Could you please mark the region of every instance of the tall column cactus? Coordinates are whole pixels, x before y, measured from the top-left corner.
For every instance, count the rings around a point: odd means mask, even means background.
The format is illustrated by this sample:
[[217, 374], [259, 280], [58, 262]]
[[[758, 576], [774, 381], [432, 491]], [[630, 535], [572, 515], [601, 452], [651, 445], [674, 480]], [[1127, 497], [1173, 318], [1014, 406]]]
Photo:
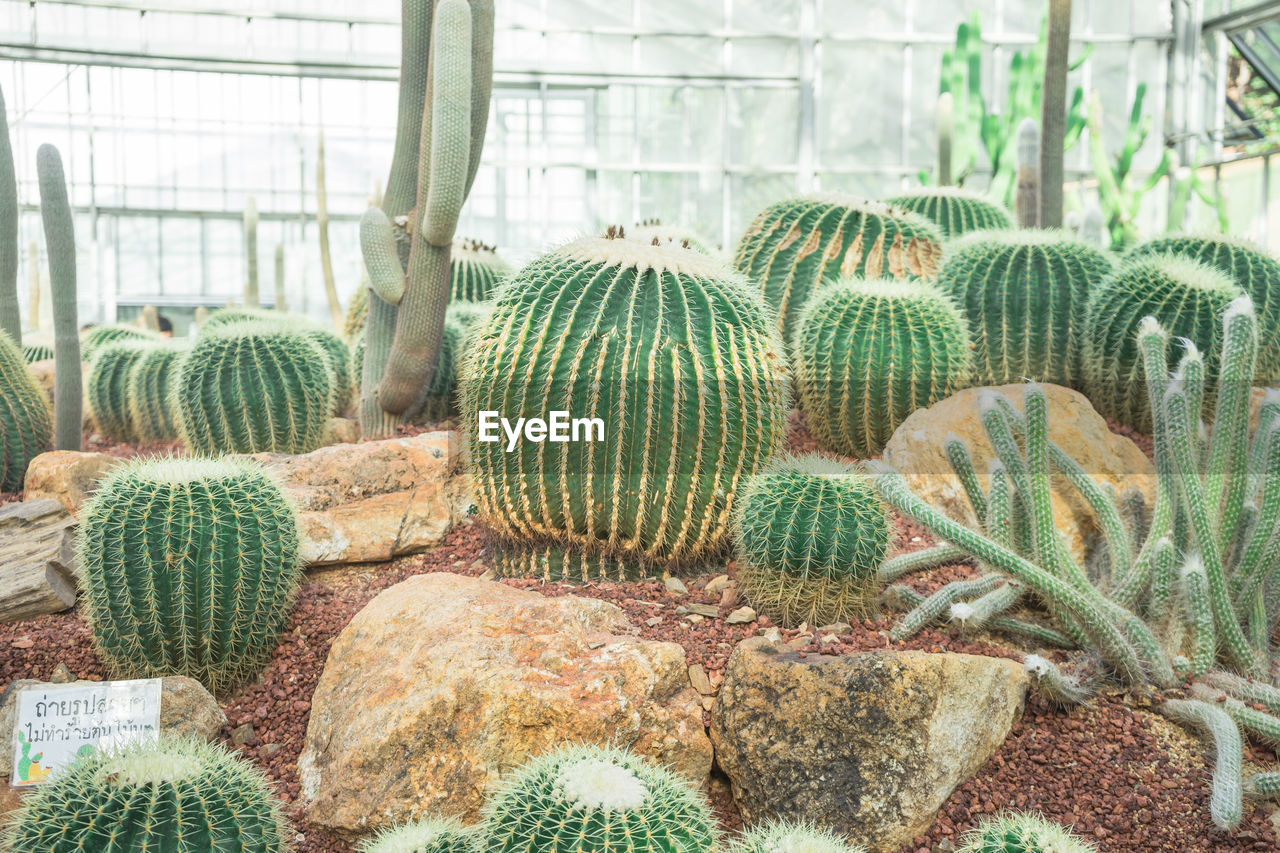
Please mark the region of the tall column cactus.
[[938, 150], [938, 186], [949, 186], [952, 182], [952, 156], [954, 121], [954, 100], [951, 92], [943, 92], [938, 99], [936, 110], [936, 127]]
[[317, 216], [322, 272], [328, 306], [335, 329], [342, 329], [344, 316], [336, 288], [331, 257], [328, 227], [329, 219], [327, 204], [327, 194], [324, 138], [322, 129], [318, 132], [316, 173], [317, 201]]
[[277, 243], [275, 248], [274, 265], [274, 308], [279, 311], [288, 312], [285, 276], [285, 252], [283, 243]]
[[52, 293], [55, 335], [55, 449], [80, 451], [82, 445], [82, 389], [83, 385], [77, 313], [76, 249], [72, 216], [60, 154], [54, 146], [45, 143], [37, 151], [37, 171]]
[[493, 0], [403, 0], [400, 110], [395, 151], [383, 210], [389, 222], [405, 226], [407, 241], [397, 241], [397, 254], [406, 273], [398, 302], [390, 302], [372, 285], [362, 386], [361, 423], [365, 436], [388, 435], [431, 384], [442, 343], [450, 285], [450, 251], [460, 211], [476, 175], [488, 119], [493, 59]]
[[1047, 38], [1042, 96], [1041, 144], [1039, 156], [1041, 185], [1040, 212], [1040, 226], [1047, 228], [1062, 227], [1063, 210], [1064, 152], [1067, 117], [1067, 77], [1069, 58], [1071, 0], [1048, 0]]
[[245, 304], [249, 307], [256, 307], [260, 306], [258, 268], [258, 240], [257, 233], [259, 217], [255, 199], [251, 196], [247, 199], [243, 216], [246, 262]]
[[1041, 184], [1040, 161], [1041, 139], [1040, 129], [1033, 119], [1025, 118], [1017, 130], [1016, 211], [1017, 224], [1024, 228], [1037, 227], [1040, 223], [1041, 201]]
[[20, 351], [22, 347], [21, 334], [22, 327], [17, 288], [18, 272], [18, 206], [16, 176], [7, 121], [6, 106], [2, 90], [0, 90], [0, 329], [8, 333]]

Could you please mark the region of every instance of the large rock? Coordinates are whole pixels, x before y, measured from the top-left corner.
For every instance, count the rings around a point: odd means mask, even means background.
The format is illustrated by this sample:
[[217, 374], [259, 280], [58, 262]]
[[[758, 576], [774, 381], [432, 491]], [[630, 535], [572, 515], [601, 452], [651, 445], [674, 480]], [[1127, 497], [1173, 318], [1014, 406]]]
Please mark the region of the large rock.
[[[988, 486], [987, 470], [994, 453], [981, 424], [978, 399], [986, 389], [972, 387], [912, 414], [899, 426], [883, 451], [883, 461], [900, 471], [919, 495], [957, 520], [976, 527], [976, 520], [963, 489], [945, 456], [945, 441], [953, 433], [968, 444], [983, 488]], [[1050, 439], [1074, 459], [1096, 480], [1113, 484], [1119, 494], [1132, 487], [1142, 490], [1150, 506], [1154, 500], [1155, 476], [1153, 464], [1132, 440], [1112, 432], [1084, 396], [1064, 387], [1045, 384]], [[1085, 559], [1087, 547], [1099, 533], [1098, 521], [1079, 493], [1060, 475], [1054, 475], [1052, 495], [1057, 526], [1077, 559]], [[1018, 384], [991, 389], [1004, 394], [1021, 411], [1025, 386]]]
[[1028, 680], [1021, 666], [1013, 661], [968, 655], [883, 651], [844, 656], [810, 656], [803, 659], [786, 646], [751, 637], [734, 651], [714, 710], [711, 731], [718, 762], [728, 776], [745, 823], [772, 818], [813, 820], [867, 846], [872, 853], [892, 852], [927, 830], [941, 805], [958, 785], [974, 775], [999, 747], [1022, 710]]
[[619, 634], [628, 627], [623, 612], [613, 604], [574, 596], [550, 598], [487, 581], [440, 573], [414, 577], [384, 591], [353, 619], [334, 642], [313, 700], [305, 747], [298, 763], [303, 795], [311, 821], [351, 834], [438, 811], [475, 820], [486, 796], [501, 776], [535, 755], [570, 742], [613, 743], [670, 766], [696, 783], [707, 781], [713, 753], [703, 725], [700, 696], [690, 685], [682, 647]]
[[40, 454], [30, 462], [24, 481], [24, 498], [29, 501], [44, 498], [55, 499], [74, 515], [91, 495], [99, 480], [113, 468], [123, 463], [123, 459], [102, 453], [57, 450]]
[[0, 507], [0, 622], [19, 620], [70, 609], [76, 602], [76, 558], [74, 548], [74, 519], [57, 500], [46, 498], [10, 503]]

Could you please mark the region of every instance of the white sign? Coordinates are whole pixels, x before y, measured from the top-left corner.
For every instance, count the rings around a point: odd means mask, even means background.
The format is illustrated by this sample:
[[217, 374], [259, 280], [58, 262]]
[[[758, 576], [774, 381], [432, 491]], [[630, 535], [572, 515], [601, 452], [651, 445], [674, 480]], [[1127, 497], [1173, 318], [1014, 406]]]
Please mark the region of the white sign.
[[103, 749], [113, 749], [141, 741], [154, 741], [158, 738], [161, 697], [161, 679], [146, 679], [24, 689], [19, 695], [14, 740], [14, 765], [11, 778], [12, 787], [22, 787], [41, 783], [53, 772], [70, 764], [82, 754]]

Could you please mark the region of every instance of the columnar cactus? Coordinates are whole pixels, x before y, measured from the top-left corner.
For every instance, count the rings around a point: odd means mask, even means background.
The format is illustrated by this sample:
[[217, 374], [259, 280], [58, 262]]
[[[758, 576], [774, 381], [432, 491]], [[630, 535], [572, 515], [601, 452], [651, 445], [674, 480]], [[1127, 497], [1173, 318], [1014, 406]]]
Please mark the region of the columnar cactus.
[[1205, 395], [1206, 405], [1211, 405], [1221, 342], [1221, 322], [1227, 306], [1243, 292], [1227, 275], [1189, 258], [1166, 255], [1138, 256], [1122, 265], [1093, 292], [1089, 300], [1084, 362], [1085, 389], [1097, 411], [1149, 435], [1152, 430], [1151, 413], [1136, 332], [1144, 317], [1153, 316], [1172, 337], [1190, 340], [1204, 356], [1210, 383]]
[[127, 324], [107, 324], [109, 325], [93, 326], [84, 332], [81, 342], [80, 351], [82, 359], [86, 362], [91, 362], [99, 351], [108, 345], [125, 341], [159, 341], [159, 336], [139, 326]]
[[1016, 140], [1016, 218], [1018, 227], [1033, 228], [1040, 226], [1041, 198], [1041, 185], [1040, 162], [1041, 138], [1040, 128], [1034, 119], [1028, 117], [1023, 119], [1018, 128]]
[[1012, 217], [1002, 206], [976, 193], [959, 188], [943, 186], [923, 188], [884, 199], [887, 204], [922, 215], [936, 225], [944, 238], [952, 238], [974, 231], [1009, 229], [1013, 227]]
[[865, 615], [879, 589], [877, 573], [889, 546], [888, 514], [867, 478], [856, 467], [814, 455], [799, 457], [777, 457], [748, 479], [734, 515], [734, 533], [741, 565], [736, 578], [749, 603], [784, 625], [825, 625]]
[[360, 845], [358, 853], [475, 853], [477, 834], [473, 829], [466, 827], [455, 818], [427, 818], [385, 830], [372, 839]]
[[717, 840], [715, 823], [704, 795], [671, 771], [618, 749], [572, 746], [538, 757], [506, 777], [487, 805], [481, 831], [483, 853], [573, 853], [584, 850], [584, 839], [590, 839], [590, 849], [623, 853], [710, 853]]
[[159, 345], [150, 341], [122, 340], [100, 347], [96, 352], [89, 371], [87, 393], [91, 413], [100, 432], [109, 438], [119, 441], [131, 441], [138, 437], [130, 415], [128, 387], [132, 370], [144, 355]]
[[738, 244], [734, 266], [760, 288], [767, 303], [777, 311], [784, 335], [789, 342], [802, 306], [823, 281], [835, 277], [875, 279], [933, 278], [942, 260], [941, 238], [933, 225], [919, 215], [877, 202], [865, 202], [838, 195], [782, 201], [769, 207], [756, 218]]
[[180, 435], [190, 452], [204, 454], [273, 452], [306, 453], [324, 445], [330, 416], [334, 409], [334, 379], [329, 357], [312, 336], [288, 328], [272, 329], [253, 321], [229, 325], [198, 338], [183, 362], [172, 403], [178, 415]]
[[214, 853], [232, 849], [246, 853], [288, 853], [291, 832], [266, 777], [252, 765], [216, 744], [165, 738], [156, 744], [138, 743], [113, 752], [92, 752], [56, 774], [34, 791], [11, 821], [0, 845], [14, 853], [74, 853], [91, 850], [124, 853], [170, 850], [180, 853]]
[[18, 299], [19, 215], [16, 175], [7, 118], [6, 105], [2, 90], [0, 90], [0, 329], [7, 333], [17, 347], [22, 348], [22, 322]]
[[1040, 150], [1041, 204], [1039, 226], [1045, 228], [1060, 228], [1063, 223], [1064, 197], [1063, 193], [1065, 149], [1068, 116], [1067, 81], [1069, 62], [1071, 17], [1071, 0], [1049, 0], [1046, 21], [1046, 42], [1041, 97], [1041, 120], [1042, 142]]
[[245, 306], [256, 309], [260, 304], [258, 249], [258, 233], [259, 215], [254, 197], [250, 196], [246, 201], [243, 219], [246, 263]]
[[1111, 271], [1111, 262], [1097, 249], [1057, 231], [1021, 230], [973, 234], [954, 243], [936, 281], [939, 289], [951, 296], [966, 316], [975, 351], [975, 380], [986, 385], [1002, 385], [1030, 379], [1075, 387], [1082, 381], [1085, 322], [1090, 294]]
[[37, 172], [40, 194], [42, 219], [47, 249], [55, 329], [55, 448], [61, 450], [80, 450], [82, 445], [82, 368], [77, 314], [76, 253], [73, 222], [60, 155], [55, 147], [44, 143], [37, 151]]
[[189, 348], [184, 344], [167, 343], [145, 349], [134, 362], [128, 375], [126, 392], [128, 419], [135, 435], [140, 441], [149, 442], [168, 440], [178, 437], [177, 416], [172, 405], [172, 389], [176, 384], [181, 361]]
[[953, 303], [933, 286], [922, 282], [866, 281], [846, 280], [828, 285], [813, 296], [800, 315], [792, 348], [794, 377], [800, 408], [805, 412], [810, 430], [823, 448], [861, 458], [879, 453], [900, 422], [917, 409], [926, 407], [967, 386], [972, 372], [972, 353], [965, 321]]
[[498, 255], [494, 247], [475, 240], [454, 241], [451, 260], [452, 300], [466, 302], [483, 302], [491, 297], [499, 284], [513, 272], [509, 264]]
[[257, 463], [219, 459], [152, 458], [136, 460], [118, 468], [104, 480], [83, 510], [76, 543], [83, 590], [98, 652], [110, 671], [123, 677], [190, 676], [216, 691], [257, 675], [270, 658], [289, 613], [300, 575], [299, 540], [294, 509], [279, 487]]
[[0, 484], [0, 491], [11, 492], [22, 489], [26, 470], [32, 458], [51, 448], [53, 425], [46, 394], [30, 370], [14, 342], [6, 333], [0, 330], [0, 450], [3, 454]]
[[771, 820], [751, 828], [728, 845], [727, 853], [864, 853], [865, 848], [851, 843], [832, 832], [807, 823]]
[[1074, 835], [1064, 827], [1033, 814], [1023, 813], [1009, 813], [986, 819], [967, 835], [959, 853], [1097, 853], [1096, 849]]
[[[608, 573], [632, 577], [699, 563], [720, 553], [729, 542], [729, 516], [745, 478], [781, 447], [786, 427], [782, 355], [766, 311], [742, 280], [711, 259], [682, 246], [652, 246], [621, 239], [583, 238], [534, 261], [505, 285], [486, 323], [472, 331], [461, 387], [463, 420], [480, 515], [496, 538], [496, 571], [508, 575], [532, 572], [549, 579], [587, 580]], [[573, 424], [569, 441], [510, 440], [493, 424], [482, 439], [479, 418], [547, 418], [559, 410]]]

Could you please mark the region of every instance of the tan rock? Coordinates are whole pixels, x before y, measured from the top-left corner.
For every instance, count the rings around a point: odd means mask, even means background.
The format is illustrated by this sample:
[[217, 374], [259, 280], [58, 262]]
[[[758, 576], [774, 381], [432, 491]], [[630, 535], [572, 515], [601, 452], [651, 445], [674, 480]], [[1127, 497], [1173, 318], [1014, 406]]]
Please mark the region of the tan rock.
[[52, 451], [36, 456], [29, 465], [24, 482], [24, 498], [29, 501], [41, 498], [51, 498], [57, 500], [74, 516], [91, 494], [99, 481], [112, 469], [124, 461], [118, 458], [104, 453], [71, 451]]
[[628, 627], [623, 611], [610, 603], [578, 597], [548, 598], [495, 583], [444, 573], [414, 577], [381, 593], [349, 623], [334, 643], [315, 694], [304, 749], [299, 761], [302, 795], [312, 821], [344, 833], [356, 833], [437, 811], [475, 820], [486, 795], [502, 776], [536, 754], [570, 742], [614, 743], [665, 764], [700, 784], [708, 779], [712, 749], [703, 726], [700, 696], [690, 685], [683, 648], [619, 634]]
[[843, 656], [799, 656], [788, 648], [757, 637], [744, 640], [733, 653], [713, 712], [711, 733], [719, 763], [732, 784], [735, 799], [747, 824], [769, 819], [811, 820], [867, 846], [871, 853], [890, 853], [928, 830], [942, 804], [957, 786], [975, 774], [998, 748], [1022, 712], [1028, 678], [1015, 661], [967, 655], [882, 651]]
[[335, 417], [330, 420], [329, 431], [329, 440], [331, 444], [356, 443], [360, 441], [361, 434], [358, 422], [352, 419], [343, 417]]
[[[953, 433], [968, 444], [982, 486], [988, 487], [987, 469], [994, 453], [982, 427], [978, 403], [980, 394], [989, 389], [971, 388], [958, 393], [926, 409], [916, 411], [899, 426], [884, 449], [883, 460], [903, 474], [917, 494], [955, 519], [975, 527], [976, 520], [965, 493], [945, 456], [945, 440]], [[1113, 484], [1119, 494], [1130, 488], [1141, 488], [1150, 506], [1154, 500], [1155, 477], [1153, 464], [1132, 440], [1111, 432], [1106, 423], [1082, 394], [1060, 386], [1043, 385], [1048, 401], [1049, 438], [1075, 460], [1096, 480]], [[1087, 545], [1099, 532], [1097, 520], [1081, 496], [1058, 474], [1052, 483], [1056, 525], [1077, 559], [1084, 560]], [[1024, 385], [996, 387], [1021, 411]]]

